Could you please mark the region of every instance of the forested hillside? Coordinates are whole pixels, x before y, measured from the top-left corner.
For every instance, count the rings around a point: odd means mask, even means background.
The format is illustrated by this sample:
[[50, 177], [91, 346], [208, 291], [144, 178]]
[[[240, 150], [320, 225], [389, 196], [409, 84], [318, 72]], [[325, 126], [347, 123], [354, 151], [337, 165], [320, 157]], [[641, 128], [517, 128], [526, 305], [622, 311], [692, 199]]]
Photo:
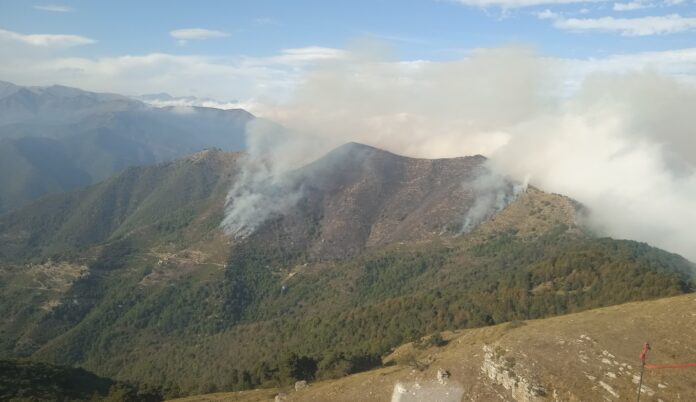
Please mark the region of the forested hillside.
[[[432, 161], [407, 158], [351, 144], [295, 174], [305, 190], [304, 197], [285, 214], [272, 217], [249, 237], [234, 239], [220, 229], [227, 192], [240, 170], [239, 155], [212, 150], [170, 163], [131, 170], [81, 192], [47, 198], [0, 219], [0, 287], [0, 356], [83, 366], [100, 375], [161, 386], [167, 396], [288, 384], [298, 379], [334, 378], [381, 365], [381, 358], [394, 347], [427, 334], [450, 329], [486, 326], [508, 321], [545, 317], [630, 301], [676, 295], [692, 291], [693, 264], [679, 256], [636, 242], [595, 237], [578, 223], [579, 206], [570, 199], [530, 187], [505, 208], [472, 231], [462, 233], [463, 217], [479, 196], [460, 179], [486, 173], [482, 157]], [[326, 181], [315, 181], [317, 163]]]
[[[696, 317], [692, 312], [696, 297], [692, 294], [625, 304], [539, 320], [517, 321], [486, 327], [442, 332], [400, 346], [384, 358], [384, 367], [332, 380], [312, 381], [308, 386], [297, 390], [290, 385], [260, 390], [200, 395], [181, 399], [176, 402], [258, 402], [277, 398], [287, 401], [381, 402], [391, 400], [396, 402], [436, 400], [446, 402], [458, 402], [462, 400], [515, 402], [520, 401], [542, 402], [550, 400], [571, 401], [636, 400], [641, 371], [639, 353], [648, 338], [652, 348], [647, 355], [648, 364], [677, 364], [692, 361], [696, 351], [696, 339], [693, 335]], [[692, 367], [679, 369], [645, 369], [641, 386], [641, 401], [691, 400], [696, 386]]]
[[97, 376], [83, 369], [52, 365], [50, 364], [19, 361], [0, 360], [0, 400], [7, 400], [19, 402], [28, 401], [65, 401], [158, 402], [163, 400], [159, 390], [153, 389], [139, 388], [136, 384], [120, 382]]

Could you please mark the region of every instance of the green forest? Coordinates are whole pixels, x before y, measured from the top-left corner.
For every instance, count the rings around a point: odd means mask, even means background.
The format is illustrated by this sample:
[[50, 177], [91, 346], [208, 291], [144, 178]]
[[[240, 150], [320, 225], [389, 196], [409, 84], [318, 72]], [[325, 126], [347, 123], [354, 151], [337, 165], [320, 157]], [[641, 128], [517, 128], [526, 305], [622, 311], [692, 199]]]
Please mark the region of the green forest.
[[9, 400], [17, 402], [52, 401], [66, 402], [71, 401], [136, 402], [158, 402], [164, 400], [159, 389], [141, 389], [136, 384], [116, 381], [101, 377], [82, 369], [49, 364], [20, 361], [0, 360], [0, 400]]
[[167, 397], [208, 392], [283, 385], [299, 380], [333, 378], [379, 366], [384, 355], [398, 345], [438, 331], [485, 326], [511, 321], [545, 317], [631, 301], [676, 295], [693, 290], [688, 263], [679, 257], [637, 242], [572, 236], [562, 227], [534, 240], [523, 240], [504, 232], [482, 243], [471, 243], [463, 239], [405, 248], [396, 247], [350, 259], [310, 264], [288, 279], [287, 267], [303, 267], [302, 256], [268, 252], [251, 244], [239, 243], [224, 271], [197, 272], [180, 280], [178, 284], [145, 289], [137, 285], [148, 272], [150, 264], [133, 244], [123, 241], [104, 247], [92, 267], [95, 273], [75, 283], [68, 296], [80, 302], [63, 304], [36, 323], [34, 342], [45, 344], [25, 345], [25, 350], [15, 348], [17, 340], [5, 337], [3, 354], [23, 353], [25, 357], [71, 365], [82, 365], [98, 373], [161, 387]]

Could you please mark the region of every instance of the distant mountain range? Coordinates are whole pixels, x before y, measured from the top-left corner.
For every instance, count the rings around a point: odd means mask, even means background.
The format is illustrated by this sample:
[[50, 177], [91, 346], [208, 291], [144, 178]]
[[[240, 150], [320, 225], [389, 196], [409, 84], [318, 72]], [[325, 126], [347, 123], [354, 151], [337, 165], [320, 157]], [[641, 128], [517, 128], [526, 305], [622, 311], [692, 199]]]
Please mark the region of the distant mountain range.
[[46, 194], [61, 192], [82, 187], [102, 180], [128, 167], [155, 164], [208, 148], [214, 147], [232, 151], [245, 149], [245, 124], [255, 117], [241, 109], [227, 110], [199, 107], [168, 107], [160, 108], [120, 95], [95, 93], [62, 86], [38, 87], [24, 87], [0, 81], [0, 213], [15, 209]]
[[[408, 158], [359, 144], [347, 144], [288, 174], [286, 190], [297, 193], [291, 204], [261, 222], [248, 236], [235, 238], [221, 230], [228, 191], [243, 179], [242, 154], [212, 149], [151, 166], [133, 167], [85, 189], [45, 197], [0, 217], [0, 357], [29, 359], [86, 368], [102, 376], [160, 386], [168, 396], [286, 385], [300, 379], [330, 379], [376, 367], [394, 347], [433, 332], [562, 314], [631, 301], [676, 295], [693, 291], [694, 264], [679, 256], [636, 242], [597, 237], [581, 225], [581, 207], [571, 199], [531, 187], [509, 198], [500, 210], [495, 206], [468, 230], [463, 230], [467, 219], [489, 195], [472, 183], [490, 175], [482, 156], [434, 160]], [[507, 194], [515, 184], [504, 180], [498, 185]]]

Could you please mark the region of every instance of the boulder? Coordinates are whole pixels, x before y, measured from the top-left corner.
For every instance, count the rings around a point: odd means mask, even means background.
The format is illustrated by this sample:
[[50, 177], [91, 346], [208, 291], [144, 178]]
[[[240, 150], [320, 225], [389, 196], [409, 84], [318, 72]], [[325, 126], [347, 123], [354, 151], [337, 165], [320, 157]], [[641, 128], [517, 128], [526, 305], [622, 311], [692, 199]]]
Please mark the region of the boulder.
[[437, 370], [437, 379], [439, 383], [444, 385], [447, 381], [447, 380], [450, 376], [450, 372], [446, 370], [441, 368]]
[[295, 390], [298, 391], [307, 388], [307, 381], [303, 380], [301, 381], [297, 381], [295, 384]]

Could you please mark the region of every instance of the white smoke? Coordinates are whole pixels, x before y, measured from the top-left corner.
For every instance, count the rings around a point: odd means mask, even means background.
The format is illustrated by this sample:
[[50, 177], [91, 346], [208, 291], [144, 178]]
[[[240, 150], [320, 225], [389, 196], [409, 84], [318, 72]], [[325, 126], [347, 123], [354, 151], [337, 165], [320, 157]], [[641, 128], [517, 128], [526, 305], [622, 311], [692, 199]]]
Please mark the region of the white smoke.
[[226, 232], [236, 238], [246, 238], [268, 219], [279, 215], [296, 204], [303, 194], [302, 183], [296, 180], [290, 173], [304, 164], [311, 155], [319, 155], [329, 146], [321, 146], [322, 140], [303, 135], [298, 135], [264, 119], [256, 119], [248, 123], [246, 130], [247, 138], [247, 154], [241, 162], [241, 170], [227, 196], [225, 216], [221, 225]]
[[[524, 47], [474, 51], [463, 60], [448, 62], [389, 62], [359, 52], [340, 62], [322, 65], [310, 74], [287, 103], [265, 109], [262, 115], [285, 126], [292, 132], [276, 142], [265, 141], [269, 165], [265, 172], [277, 181], [280, 173], [314, 159], [334, 146], [351, 141], [364, 143], [408, 156], [435, 158], [479, 154], [488, 156], [497, 173], [523, 182], [526, 177], [543, 190], [565, 194], [578, 200], [590, 209], [590, 223], [602, 234], [645, 241], [696, 260], [696, 247], [692, 247], [696, 224], [696, 114], [696, 88], [693, 84], [646, 69], [633, 71], [591, 74], [569, 93], [569, 77], [574, 66], [543, 57]], [[232, 195], [226, 223], [244, 221], [241, 205], [236, 199], [237, 189]], [[481, 200], [483, 204], [496, 205], [499, 196], [488, 188], [489, 202]], [[260, 210], [277, 211], [275, 207], [254, 207], [250, 217]], [[251, 131], [252, 154], [253, 143], [260, 134]], [[234, 205], [240, 205], [239, 213], [234, 211]]]
[[277, 175], [273, 173], [273, 164], [268, 160], [260, 159], [249, 155], [242, 163], [242, 172], [235, 182], [227, 197], [227, 209], [222, 225], [225, 230], [237, 238], [244, 238], [250, 235], [267, 219], [284, 211], [295, 204], [301, 198], [301, 191], [293, 187], [293, 183], [285, 179], [283, 174]]
[[486, 173], [478, 176], [472, 180], [464, 183], [464, 186], [475, 194], [474, 202], [465, 215], [461, 231], [463, 234], [469, 232], [485, 221], [489, 219], [502, 210], [513, 201], [517, 199], [519, 195], [526, 191], [528, 184], [527, 178], [522, 182], [514, 182], [493, 171], [486, 171]]

